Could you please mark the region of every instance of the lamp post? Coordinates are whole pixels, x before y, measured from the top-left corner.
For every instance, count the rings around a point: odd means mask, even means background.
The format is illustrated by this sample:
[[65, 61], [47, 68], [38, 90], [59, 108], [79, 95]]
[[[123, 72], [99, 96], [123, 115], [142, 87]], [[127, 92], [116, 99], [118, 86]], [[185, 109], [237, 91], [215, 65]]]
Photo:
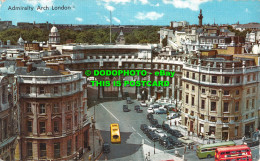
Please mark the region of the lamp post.
[[92, 123], [93, 136], [93, 159], [95, 156], [95, 146], [94, 139], [95, 125], [95, 107], [96, 101], [92, 101], [94, 102], [94, 118], [92, 120], [93, 125]]
[[155, 139], [154, 141], [154, 155], [155, 153]]

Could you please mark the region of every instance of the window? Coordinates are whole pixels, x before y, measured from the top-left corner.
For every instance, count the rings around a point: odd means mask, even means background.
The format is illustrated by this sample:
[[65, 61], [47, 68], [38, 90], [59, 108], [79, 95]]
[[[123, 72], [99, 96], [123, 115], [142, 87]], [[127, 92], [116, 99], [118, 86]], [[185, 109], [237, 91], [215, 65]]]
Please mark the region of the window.
[[215, 122], [216, 120], [216, 118], [212, 116], [210, 117], [210, 121]]
[[69, 92], [70, 90], [70, 85], [66, 85], [66, 91]]
[[237, 76], [236, 79], [236, 83], [240, 83], [240, 76]]
[[45, 128], [46, 130], [45, 123], [46, 122], [41, 121], [43, 122], [39, 122], [39, 125], [40, 133], [45, 133]]
[[33, 154], [32, 146], [32, 142], [27, 142], [27, 156], [28, 158], [32, 158]]
[[211, 102], [211, 111], [216, 111], [216, 102]]
[[77, 115], [75, 116], [74, 117], [74, 123], [76, 127], [78, 123], [76, 122], [78, 122], [77, 117], [78, 119]]
[[250, 108], [249, 107], [249, 100], [247, 100], [246, 105], [246, 109]]
[[192, 103], [191, 103], [193, 107], [194, 105], [194, 95], [192, 98]]
[[77, 83], [75, 81], [74, 86], [74, 90], [78, 89], [77, 88]]
[[224, 77], [224, 83], [227, 84], [229, 83], [230, 77]]
[[247, 76], [247, 81], [250, 82], [250, 75]]
[[58, 92], [58, 87], [55, 86], [54, 89], [54, 94], [57, 94]]
[[252, 99], [252, 109], [256, 108], [255, 107], [255, 99]]
[[203, 114], [201, 114], [200, 117], [203, 121], [205, 119]]
[[205, 100], [201, 100], [201, 109], [205, 109]]
[[238, 121], [238, 117], [235, 117], [235, 122], [237, 122]]
[[252, 88], [252, 93], [255, 93], [255, 87]]
[[254, 117], [254, 113], [251, 113], [251, 117]]
[[189, 78], [189, 72], [186, 72], [186, 77]]
[[216, 90], [211, 90], [211, 94], [214, 95], [216, 95]]
[[4, 120], [3, 118], [3, 124], [2, 124], [3, 126], [2, 130], [3, 132], [2, 136], [2, 140], [6, 139], [8, 137], [7, 134], [8, 127], [7, 129], [8, 121], [6, 117]]
[[54, 103], [53, 106], [53, 113], [59, 113], [59, 104], [58, 103]]
[[54, 130], [53, 128], [54, 132], [54, 133], [58, 133], [59, 131], [59, 121], [54, 121], [54, 127], [53, 125]]
[[188, 109], [186, 107], [185, 112], [186, 113], [188, 113]]
[[225, 43], [224, 39], [219, 39], [219, 43], [221, 44]]
[[67, 119], [66, 123], [67, 121], [67, 130], [71, 130], [71, 119], [69, 119], [71, 118]]
[[188, 104], [189, 100], [188, 96], [189, 97], [190, 96], [186, 95], [186, 104]]
[[248, 87], [247, 92], [247, 94], [250, 94], [250, 89]]
[[202, 93], [205, 94], [205, 88], [202, 88]]
[[194, 111], [191, 111], [190, 115], [193, 116], [194, 116]]
[[217, 76], [212, 76], [212, 83], [217, 83]]
[[187, 83], [186, 85], [186, 89], [189, 89], [189, 85]]
[[78, 106], [77, 105], [77, 100], [75, 98], [74, 105], [74, 109], [76, 110]]
[[239, 95], [239, 90], [236, 90], [236, 95]]
[[30, 90], [30, 86], [26, 86], [26, 94], [30, 94], [31, 93]]
[[229, 95], [229, 91], [228, 90], [224, 90], [224, 95]]
[[192, 79], [195, 79], [195, 73], [192, 73]]
[[202, 75], [202, 81], [205, 82], [206, 80], [206, 75]]
[[67, 143], [67, 156], [71, 155], [71, 140], [68, 140]]
[[31, 113], [32, 112], [31, 107], [31, 103], [26, 103], [26, 109], [27, 113]]
[[224, 102], [224, 112], [229, 112], [229, 106], [228, 108], [229, 103], [228, 102]]
[[39, 145], [40, 149], [39, 147], [40, 151], [40, 157], [41, 159], [45, 159], [46, 157], [46, 143], [40, 143]]
[[32, 121], [27, 121], [27, 132], [32, 132]]
[[70, 111], [71, 109], [71, 101], [68, 101], [67, 104], [67, 111]]
[[40, 104], [40, 109], [39, 110], [40, 114], [42, 114], [46, 112], [45, 109], [45, 104]]
[[223, 121], [224, 123], [228, 123], [228, 117], [223, 117]]
[[40, 89], [40, 94], [44, 94], [45, 93], [44, 89], [45, 88], [41, 86]]
[[192, 91], [195, 91], [195, 86], [192, 86]]
[[238, 100], [235, 104], [235, 112], [238, 112], [239, 110], [239, 102]]
[[60, 158], [60, 142], [56, 142], [58, 143], [54, 143], [54, 158]]
[[257, 80], [256, 79], [256, 75], [254, 73], [253, 75], [253, 81]]
[[246, 115], [246, 119], [248, 119], [248, 115]]

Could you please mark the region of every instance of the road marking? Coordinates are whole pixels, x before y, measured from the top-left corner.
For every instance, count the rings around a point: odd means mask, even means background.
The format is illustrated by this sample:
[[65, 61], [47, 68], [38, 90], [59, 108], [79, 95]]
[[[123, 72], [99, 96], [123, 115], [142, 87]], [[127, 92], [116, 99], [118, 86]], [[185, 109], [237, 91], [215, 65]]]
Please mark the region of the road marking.
[[133, 127], [131, 128], [135, 131], [136, 131]]
[[111, 113], [113, 112], [111, 112], [102, 104], [100, 105], [104, 107], [103, 108], [109, 112], [118, 122], [120, 120]]
[[149, 140], [145, 139], [145, 140], [151, 144], [151, 142]]
[[139, 133], [137, 132], [138, 135], [142, 137], [144, 137]]

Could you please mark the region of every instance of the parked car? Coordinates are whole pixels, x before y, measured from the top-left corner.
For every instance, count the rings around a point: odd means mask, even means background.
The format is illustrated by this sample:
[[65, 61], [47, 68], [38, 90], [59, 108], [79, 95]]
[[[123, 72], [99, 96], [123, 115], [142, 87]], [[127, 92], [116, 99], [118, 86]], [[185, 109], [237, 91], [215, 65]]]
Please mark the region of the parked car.
[[174, 119], [178, 117], [178, 114], [176, 113], [168, 113], [170, 114], [165, 117], [169, 120]]
[[152, 113], [148, 113], [147, 116], [148, 121], [149, 120], [153, 119], [153, 117]]
[[123, 105], [123, 112], [127, 112], [131, 111], [128, 107], [128, 105]]
[[145, 101], [141, 101], [140, 104], [140, 106], [145, 107], [147, 107], [148, 106], [146, 102]]
[[129, 97], [128, 96], [126, 100], [127, 104], [131, 104], [132, 102], [131, 98]]
[[138, 113], [142, 113], [144, 111], [141, 109], [137, 109], [136, 112]]
[[167, 149], [174, 149], [175, 148], [174, 145], [175, 144], [173, 144], [168, 140], [167, 140], [163, 143], [163, 147]]
[[153, 126], [148, 126], [149, 131], [154, 131], [158, 129], [156, 127], [152, 125]]
[[159, 109], [154, 109], [154, 113], [157, 114], [166, 114], [167, 112], [168, 111], [163, 108], [157, 108]]
[[164, 132], [163, 130], [158, 129], [154, 131], [156, 132], [155, 133], [161, 137], [166, 137], [167, 136]]
[[109, 143], [106, 143], [106, 141], [103, 145], [103, 152], [106, 153], [110, 153], [110, 147]]
[[141, 124], [140, 127], [141, 130], [143, 131], [148, 128], [148, 125], [144, 124]]
[[158, 141], [159, 140], [159, 136], [157, 135], [153, 132], [148, 136], [150, 137], [147, 137], [153, 141]]
[[182, 138], [178, 138], [178, 140], [187, 145], [193, 145], [194, 143], [195, 142], [191, 140], [187, 137], [180, 137]]
[[160, 105], [158, 104], [152, 104], [148, 107], [151, 108], [155, 109], [160, 107]]
[[148, 113], [152, 113], [153, 115], [154, 111], [153, 108], [148, 108], [147, 111]]
[[151, 119], [150, 122], [152, 125], [157, 125], [158, 124], [158, 120], [156, 119]]
[[169, 125], [167, 124], [162, 124], [162, 129], [166, 131], [170, 130], [171, 129]]
[[183, 145], [183, 143], [182, 142], [178, 140], [179, 139], [174, 136], [168, 136], [167, 139], [174, 145], [178, 147], [184, 146]]
[[179, 137], [183, 137], [183, 136], [178, 130], [170, 129], [166, 132], [168, 133], [179, 138]]
[[141, 108], [140, 107], [139, 105], [135, 105], [134, 109], [136, 110]]
[[161, 128], [162, 126], [163, 125], [157, 124], [155, 124], [156, 128]]

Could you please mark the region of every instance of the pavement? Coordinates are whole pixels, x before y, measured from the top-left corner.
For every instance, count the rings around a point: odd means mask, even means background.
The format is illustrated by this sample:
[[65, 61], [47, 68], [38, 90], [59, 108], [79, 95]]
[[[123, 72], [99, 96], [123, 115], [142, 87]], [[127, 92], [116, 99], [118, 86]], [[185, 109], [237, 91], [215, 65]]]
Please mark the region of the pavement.
[[[84, 149], [85, 151], [81, 160], [84, 161], [91, 161], [98, 160], [101, 155], [102, 155], [102, 151], [103, 139], [101, 135], [99, 130], [97, 129], [94, 130], [94, 145], [93, 142], [93, 130], [92, 127], [89, 131], [89, 142], [90, 150]], [[93, 149], [95, 154], [94, 156], [93, 154]]]

